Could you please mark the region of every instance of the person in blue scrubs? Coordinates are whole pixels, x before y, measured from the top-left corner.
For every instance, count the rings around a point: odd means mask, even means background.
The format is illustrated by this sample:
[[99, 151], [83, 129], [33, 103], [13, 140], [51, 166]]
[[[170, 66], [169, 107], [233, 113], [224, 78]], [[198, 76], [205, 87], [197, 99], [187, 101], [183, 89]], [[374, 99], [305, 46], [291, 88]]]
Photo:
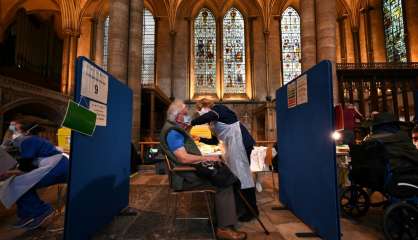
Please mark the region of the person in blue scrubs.
[[[7, 172], [3, 178], [12, 175], [17, 176], [27, 174], [27, 176], [34, 176], [34, 170], [38, 169], [40, 165], [47, 170], [40, 173], [42, 178], [35, 183], [30, 183], [31, 187], [20, 196], [16, 201], [17, 207], [17, 214], [19, 218], [18, 222], [13, 226], [17, 228], [35, 229], [42, 225], [47, 219], [53, 215], [54, 210], [50, 204], [42, 201], [35, 190], [60, 183], [64, 183], [67, 181], [69, 166], [69, 161], [53, 144], [37, 135], [41, 129], [36, 123], [22, 120], [16, 120], [15, 127], [16, 125], [15, 134], [18, 136], [13, 140], [19, 149], [18, 170]], [[52, 157], [58, 159], [49, 166], [41, 163], [42, 161]]]

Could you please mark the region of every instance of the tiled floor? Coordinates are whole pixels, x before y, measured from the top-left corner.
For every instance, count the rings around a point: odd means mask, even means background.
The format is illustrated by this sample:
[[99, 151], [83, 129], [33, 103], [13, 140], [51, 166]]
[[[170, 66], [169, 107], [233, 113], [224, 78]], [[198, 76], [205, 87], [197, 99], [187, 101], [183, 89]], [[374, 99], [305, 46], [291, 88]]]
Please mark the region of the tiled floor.
[[[211, 239], [211, 231], [207, 220], [181, 220], [173, 221], [173, 207], [169, 212], [167, 207], [168, 181], [165, 175], [156, 175], [151, 171], [144, 170], [131, 179], [130, 207], [139, 214], [132, 216], [117, 216], [115, 220], [96, 235], [94, 239], [100, 240], [117, 239]], [[261, 219], [271, 233], [269, 236], [265, 235], [256, 220], [251, 222], [239, 225], [239, 229], [248, 233], [248, 240], [269, 239], [275, 240], [286, 239], [299, 239], [295, 236], [295, 232], [309, 232], [309, 228], [289, 211], [275, 211], [271, 209], [279, 204], [272, 190], [271, 174], [265, 174], [262, 178], [264, 190], [257, 195]], [[362, 240], [383, 239], [380, 229], [381, 210], [373, 210], [366, 217], [356, 221], [343, 218], [341, 221], [344, 240]], [[7, 239], [20, 239], [25, 240], [34, 239], [59, 239], [63, 238], [58, 228], [63, 226], [63, 214], [55, 217], [43, 228], [30, 232], [11, 230], [10, 225], [15, 221], [15, 217], [1, 217], [0, 222], [0, 240]], [[207, 214], [202, 196], [194, 195], [181, 197], [178, 209], [177, 216], [201, 216]]]

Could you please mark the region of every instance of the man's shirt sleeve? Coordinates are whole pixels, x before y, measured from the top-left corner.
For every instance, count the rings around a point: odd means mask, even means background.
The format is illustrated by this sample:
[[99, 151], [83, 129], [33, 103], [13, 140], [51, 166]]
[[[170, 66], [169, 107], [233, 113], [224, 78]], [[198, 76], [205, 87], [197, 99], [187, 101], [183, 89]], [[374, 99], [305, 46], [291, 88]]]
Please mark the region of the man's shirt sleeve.
[[184, 137], [182, 134], [175, 130], [170, 130], [168, 134], [167, 135], [167, 144], [170, 151], [173, 152], [180, 148], [184, 146]]

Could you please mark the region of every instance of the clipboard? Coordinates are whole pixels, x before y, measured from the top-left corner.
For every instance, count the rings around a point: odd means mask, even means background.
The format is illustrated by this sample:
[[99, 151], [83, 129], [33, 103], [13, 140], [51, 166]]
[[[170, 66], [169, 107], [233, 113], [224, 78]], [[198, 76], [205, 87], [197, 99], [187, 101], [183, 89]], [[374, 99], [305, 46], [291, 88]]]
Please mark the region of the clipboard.
[[17, 165], [17, 162], [4, 148], [0, 147], [0, 175], [11, 169]]

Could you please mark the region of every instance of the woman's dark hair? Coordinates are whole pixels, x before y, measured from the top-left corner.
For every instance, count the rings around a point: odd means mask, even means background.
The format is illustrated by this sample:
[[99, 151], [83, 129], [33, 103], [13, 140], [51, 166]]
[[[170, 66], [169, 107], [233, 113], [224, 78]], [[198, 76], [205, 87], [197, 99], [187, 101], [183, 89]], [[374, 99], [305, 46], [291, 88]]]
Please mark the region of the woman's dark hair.
[[24, 134], [31, 135], [37, 135], [41, 132], [45, 130], [43, 127], [39, 126], [39, 124], [35, 121], [23, 118], [14, 120], [17, 124], [20, 124], [20, 128]]

